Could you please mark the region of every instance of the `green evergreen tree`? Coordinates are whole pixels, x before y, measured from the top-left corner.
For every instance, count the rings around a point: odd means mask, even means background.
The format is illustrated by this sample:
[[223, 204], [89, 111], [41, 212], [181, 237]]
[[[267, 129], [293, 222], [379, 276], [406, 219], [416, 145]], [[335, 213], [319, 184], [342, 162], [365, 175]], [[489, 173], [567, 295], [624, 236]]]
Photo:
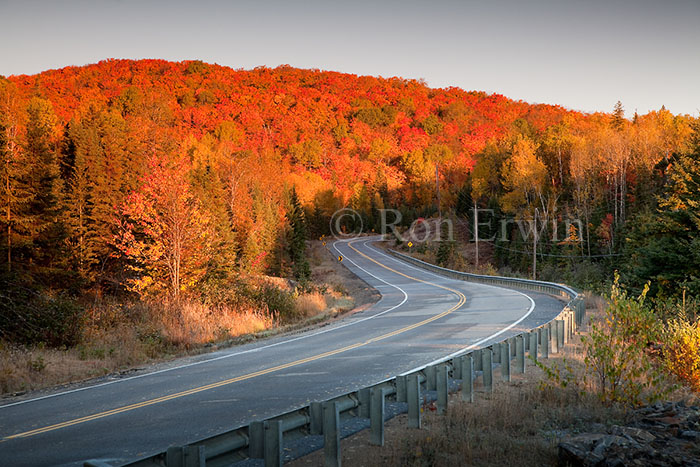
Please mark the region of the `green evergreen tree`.
[[23, 214], [27, 228], [22, 232], [31, 247], [24, 252], [31, 263], [50, 270], [60, 267], [65, 233], [61, 217], [61, 181], [59, 175], [59, 166], [53, 140], [53, 135], [56, 119], [51, 102], [35, 97], [29, 103], [27, 110], [28, 116], [25, 152], [25, 157], [29, 165], [24, 177], [24, 183], [28, 193], [26, 210]]
[[206, 211], [211, 221], [213, 232], [212, 253], [208, 255], [209, 259], [205, 280], [214, 279], [224, 279], [231, 278], [235, 272], [236, 250], [236, 241], [231, 220], [227, 208], [226, 197], [227, 197], [225, 185], [216, 172], [211, 160], [196, 161], [191, 177], [192, 190], [200, 203], [202, 209]]
[[617, 101], [614, 107], [611, 124], [612, 127], [617, 130], [621, 130], [624, 126], [625, 122], [624, 115], [624, 109], [621, 101]]
[[25, 178], [30, 166], [25, 156], [20, 139], [19, 125], [25, 109], [21, 107], [14, 86], [3, 79], [0, 82], [0, 156], [2, 163], [0, 167], [0, 205], [2, 209], [0, 224], [2, 228], [0, 233], [2, 257], [6, 262], [6, 272], [12, 272], [12, 265], [19, 253], [25, 250], [31, 241], [31, 237], [26, 234], [30, 229], [27, 213], [30, 196]]
[[[659, 198], [656, 210], [647, 209], [639, 213], [631, 220], [626, 245], [626, 258], [624, 270], [624, 279], [632, 286], [640, 289], [646, 281], [652, 280], [651, 295], [670, 296], [679, 295], [684, 287], [693, 295], [700, 294], [700, 145], [696, 145], [692, 153], [687, 155], [675, 154], [670, 158], [670, 164], [666, 174], [667, 179], [664, 194]], [[697, 135], [700, 127], [695, 129]]]
[[308, 234], [308, 229], [304, 211], [294, 188], [289, 195], [289, 203], [288, 220], [290, 225], [288, 243], [290, 256], [292, 264], [292, 271], [295, 278], [303, 287], [309, 280], [311, 275], [310, 266], [306, 254], [306, 242]]

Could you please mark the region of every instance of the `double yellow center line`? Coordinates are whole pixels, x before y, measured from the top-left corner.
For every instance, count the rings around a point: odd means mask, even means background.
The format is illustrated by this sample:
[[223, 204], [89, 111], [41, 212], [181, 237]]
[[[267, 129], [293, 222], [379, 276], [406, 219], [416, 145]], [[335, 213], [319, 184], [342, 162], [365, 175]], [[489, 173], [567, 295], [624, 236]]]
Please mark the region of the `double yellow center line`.
[[459, 302], [446, 311], [416, 323], [379, 336], [365, 341], [353, 344], [337, 349], [244, 375], [201, 386], [184, 391], [105, 411], [32, 430], [4, 437], [0, 443], [13, 439], [29, 437], [122, 413], [164, 402], [224, 386], [300, 365], [342, 353], [380, 341], [412, 330], [441, 318], [460, 308], [466, 301], [464, 294], [454, 289], [410, 276], [387, 266], [364, 254], [348, 243], [349, 247], [361, 256], [383, 268], [406, 278], [437, 287], [455, 294], [459, 297]]

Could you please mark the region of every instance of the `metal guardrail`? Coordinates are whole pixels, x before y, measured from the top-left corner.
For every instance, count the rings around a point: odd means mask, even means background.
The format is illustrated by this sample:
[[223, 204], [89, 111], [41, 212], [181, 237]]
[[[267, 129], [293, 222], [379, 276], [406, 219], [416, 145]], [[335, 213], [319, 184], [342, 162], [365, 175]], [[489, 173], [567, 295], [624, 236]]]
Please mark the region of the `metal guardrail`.
[[388, 249], [388, 253], [405, 261], [444, 276], [455, 279], [484, 284], [505, 287], [510, 287], [540, 292], [552, 295], [564, 297], [570, 299], [566, 306], [570, 308], [576, 313], [576, 322], [579, 326], [582, 321], [585, 308], [579, 293], [572, 288], [565, 285], [550, 282], [498, 276], [482, 275], [452, 270], [431, 264], [394, 250]]
[[[585, 313], [584, 298], [569, 286], [547, 282], [472, 274], [442, 268], [389, 249], [392, 255], [431, 271], [451, 278], [490, 285], [520, 288], [568, 298], [569, 302], [554, 319], [536, 328], [483, 348], [458, 352], [435, 362], [370, 386], [321, 402], [313, 402], [308, 405], [262, 421], [255, 421], [227, 432], [182, 446], [173, 446], [162, 452], [124, 465], [136, 467], [215, 467], [233, 464], [246, 459], [263, 459], [266, 466], [281, 466], [283, 461], [283, 443], [310, 435], [323, 435], [325, 466], [340, 466], [340, 433], [341, 421], [353, 417], [370, 418], [370, 443], [383, 446], [383, 435], [385, 403], [386, 399], [407, 404], [409, 427], [419, 428], [421, 424], [421, 404], [434, 396], [438, 413], [446, 413], [449, 388], [458, 386], [463, 401], [474, 402], [474, 382], [480, 376], [484, 391], [492, 392], [494, 383], [494, 369], [500, 368], [502, 381], [510, 381], [512, 372], [525, 374], [527, 366], [526, 354], [535, 359], [547, 358], [567, 344], [583, 321]], [[101, 467], [109, 464], [88, 461], [83, 464], [87, 467]]]

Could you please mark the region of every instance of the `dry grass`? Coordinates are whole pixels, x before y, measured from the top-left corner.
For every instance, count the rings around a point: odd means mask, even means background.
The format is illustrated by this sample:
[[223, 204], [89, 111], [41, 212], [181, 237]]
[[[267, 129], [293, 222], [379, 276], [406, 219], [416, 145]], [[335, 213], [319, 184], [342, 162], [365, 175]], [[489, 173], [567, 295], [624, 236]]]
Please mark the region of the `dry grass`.
[[244, 308], [234, 308], [225, 306], [212, 308], [198, 303], [184, 303], [159, 310], [151, 313], [150, 322], [159, 327], [160, 334], [169, 343], [186, 348], [261, 331], [271, 328], [275, 325], [275, 320], [263, 311], [248, 307]]
[[300, 295], [295, 300], [298, 314], [303, 317], [306, 318], [314, 316], [324, 311], [328, 306], [328, 302], [334, 298], [329, 294], [325, 294], [318, 292], [311, 292], [311, 293]]

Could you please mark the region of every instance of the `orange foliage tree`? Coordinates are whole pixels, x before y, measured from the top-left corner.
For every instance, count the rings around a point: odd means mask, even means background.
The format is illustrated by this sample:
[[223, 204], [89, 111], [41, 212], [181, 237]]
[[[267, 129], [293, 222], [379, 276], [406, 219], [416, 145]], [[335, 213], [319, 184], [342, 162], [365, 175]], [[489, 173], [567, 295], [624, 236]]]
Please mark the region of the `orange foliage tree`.
[[188, 177], [190, 169], [189, 162], [182, 156], [171, 159], [166, 156], [154, 155], [149, 161], [149, 172], [144, 176], [140, 189], [132, 193], [121, 207], [122, 227], [117, 243], [118, 247], [129, 260], [134, 275], [130, 282], [132, 289], [142, 294], [147, 294], [168, 292], [172, 298], [178, 299], [181, 293], [192, 289], [206, 271], [205, 266], [210, 250], [210, 219], [201, 208], [190, 187]]

